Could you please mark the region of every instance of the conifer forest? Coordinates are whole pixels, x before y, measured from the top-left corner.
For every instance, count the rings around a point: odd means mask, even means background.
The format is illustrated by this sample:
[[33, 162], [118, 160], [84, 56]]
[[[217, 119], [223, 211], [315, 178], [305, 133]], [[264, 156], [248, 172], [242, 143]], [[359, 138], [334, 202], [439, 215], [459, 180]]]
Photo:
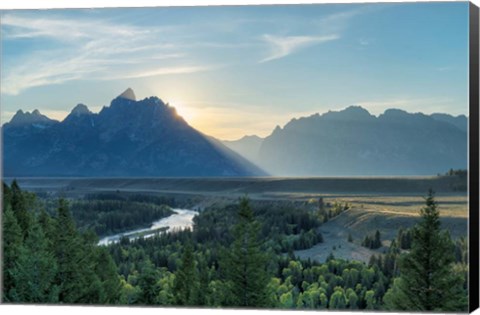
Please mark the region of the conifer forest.
[[[175, 307], [301, 309], [444, 311], [465, 311], [467, 307], [467, 250], [465, 238], [452, 239], [448, 231], [442, 227], [439, 209], [433, 191], [428, 192], [423, 206], [418, 209], [419, 218], [411, 228], [398, 230], [396, 236], [383, 251], [371, 256], [368, 262], [343, 259], [331, 251], [325, 261], [299, 257], [295, 253], [325, 242], [322, 227], [353, 206], [347, 203], [324, 204], [322, 199], [315, 210], [272, 203], [259, 204], [245, 196], [226, 205], [211, 205], [201, 210], [193, 219], [193, 227], [169, 232], [159, 231], [149, 237], [122, 237], [116, 242], [99, 246], [99, 236], [143, 226], [147, 222], [172, 215], [176, 198], [136, 194], [90, 194], [81, 199], [63, 198], [49, 198], [22, 190], [14, 180], [11, 185], [3, 184], [3, 303], [57, 303], [91, 305], [141, 305]], [[349, 233], [348, 243], [360, 242], [363, 248], [375, 249], [382, 246], [382, 234], [373, 230], [357, 241]]]

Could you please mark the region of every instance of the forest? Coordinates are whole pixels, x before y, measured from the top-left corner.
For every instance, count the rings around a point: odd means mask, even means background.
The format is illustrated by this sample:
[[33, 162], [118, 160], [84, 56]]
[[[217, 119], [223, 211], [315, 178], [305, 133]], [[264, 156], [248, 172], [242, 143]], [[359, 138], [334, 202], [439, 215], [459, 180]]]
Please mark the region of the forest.
[[[369, 263], [343, 260], [330, 255], [324, 263], [296, 257], [294, 251], [309, 248], [323, 240], [321, 225], [348, 208], [348, 204], [320, 205], [316, 211], [271, 205], [255, 205], [246, 197], [226, 206], [209, 206], [194, 218], [194, 228], [172, 233], [162, 233], [150, 238], [131, 240], [123, 237], [118, 243], [98, 247], [99, 236], [140, 226], [169, 214], [176, 201], [168, 198], [148, 196], [89, 195], [81, 200], [46, 200], [21, 189], [15, 180], [11, 185], [3, 184], [3, 279], [2, 302], [7, 303], [50, 303], [109, 305], [138, 305], [255, 308], [439, 311], [466, 311], [468, 302], [467, 282], [468, 266], [467, 242], [463, 237], [454, 241], [440, 223], [440, 215], [432, 190], [428, 193], [417, 224], [409, 229], [400, 229], [386, 252], [372, 256]], [[364, 247], [377, 247], [381, 236], [377, 231], [365, 236]]]

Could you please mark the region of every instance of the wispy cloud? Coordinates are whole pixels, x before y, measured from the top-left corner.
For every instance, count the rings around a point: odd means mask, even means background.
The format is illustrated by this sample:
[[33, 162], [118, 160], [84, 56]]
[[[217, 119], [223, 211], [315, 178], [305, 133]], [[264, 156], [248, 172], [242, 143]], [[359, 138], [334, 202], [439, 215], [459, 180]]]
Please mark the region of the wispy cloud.
[[164, 40], [159, 40], [165, 32], [172, 31], [170, 27], [149, 29], [141, 28], [134, 25], [114, 23], [110, 20], [51, 18], [40, 18], [33, 16], [26, 17], [9, 14], [2, 17], [2, 35], [5, 40], [34, 39], [47, 40], [56, 43], [48, 48], [38, 48], [34, 49], [24, 56], [15, 58], [5, 56], [2, 83], [2, 93], [16, 95], [29, 88], [83, 79], [98, 80], [141, 78], [169, 74], [178, 74], [191, 73], [209, 70], [210, 66], [189, 60], [187, 52], [181, 49], [178, 44]]
[[9, 14], [2, 17], [2, 23], [5, 28], [2, 30], [6, 38], [28, 38], [45, 37], [52, 38], [63, 41], [77, 41], [83, 39], [89, 40], [95, 37], [111, 36], [114, 37], [129, 37], [140, 36], [149, 32], [133, 26], [125, 25], [110, 24], [101, 20], [78, 20], [43, 18], [30, 18]]
[[[283, 58], [301, 50], [318, 44], [340, 39], [354, 17], [370, 11], [370, 7], [363, 7], [356, 9], [334, 13], [315, 20], [311, 20], [301, 21], [305, 24], [308, 24], [311, 31], [310, 34], [304, 35], [299, 35], [281, 36], [269, 34], [263, 36], [263, 41], [268, 44], [270, 52], [268, 56], [260, 60], [259, 63], [263, 63], [278, 59]], [[363, 41], [362, 45], [366, 43]]]
[[455, 69], [454, 67], [450, 66], [445, 66], [441, 67], [437, 67], [436, 70], [440, 72], [447, 72]]
[[317, 27], [325, 32], [339, 32], [344, 30], [348, 25], [351, 19], [365, 12], [365, 9], [361, 8], [359, 9], [355, 9], [347, 11], [335, 13], [329, 15], [315, 22]]
[[367, 39], [361, 38], [358, 41], [358, 43], [362, 46], [368, 46], [370, 43], [371, 42]]
[[263, 37], [264, 41], [270, 45], [270, 55], [263, 59], [258, 62], [262, 63], [282, 58], [287, 56], [304, 48], [318, 44], [338, 39], [340, 36], [333, 34], [333, 35], [321, 36], [285, 36], [283, 37], [271, 35], [264, 35]]
[[137, 71], [130, 73], [126, 73], [122, 74], [118, 77], [108, 77], [108, 79], [129, 79], [149, 77], [155, 76], [175, 74], [181, 74], [194, 73], [206, 71], [211, 70], [219, 66], [206, 66], [195, 66], [173, 67], [164, 67], [146, 70]]
[[[366, 10], [351, 10], [332, 14], [320, 19], [300, 21], [303, 31], [289, 29], [281, 34], [265, 31], [247, 36], [241, 26], [255, 23], [270, 27], [283, 23], [277, 19], [265, 20], [236, 18], [198, 24], [179, 24], [150, 27], [140, 24], [131, 24], [127, 22], [88, 14], [73, 17], [23, 12], [2, 14], [1, 36], [5, 44], [14, 45], [21, 41], [22, 49], [19, 55], [4, 55], [2, 69], [2, 93], [16, 95], [29, 88], [62, 83], [77, 80], [99, 80], [134, 79], [165, 75], [177, 75], [207, 71], [219, 68], [213, 56], [220, 50], [227, 52], [222, 56], [223, 64], [229, 63], [228, 56], [232, 56], [231, 65], [238, 61], [236, 53], [240, 49], [244, 49], [247, 55], [254, 50], [255, 60], [247, 57], [241, 61], [265, 63], [284, 58], [307, 48], [339, 39], [351, 19]], [[219, 30], [224, 30], [227, 34], [243, 36], [241, 41], [234, 41]], [[261, 49], [264, 54], [261, 60], [256, 59], [258, 55], [257, 49]], [[220, 32], [221, 36], [210, 36]], [[24, 43], [35, 43], [28, 47]]]

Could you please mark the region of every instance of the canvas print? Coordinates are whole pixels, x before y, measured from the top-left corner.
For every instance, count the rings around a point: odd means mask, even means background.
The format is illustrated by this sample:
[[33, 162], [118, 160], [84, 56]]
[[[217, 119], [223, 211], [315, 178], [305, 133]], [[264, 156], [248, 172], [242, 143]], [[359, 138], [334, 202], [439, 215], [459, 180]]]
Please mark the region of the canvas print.
[[2, 303], [16, 304], [113, 305], [206, 308], [428, 312], [467, 312], [472, 298], [469, 291], [469, 175], [469, 147], [470, 109], [469, 89], [470, 45], [469, 28], [471, 4], [467, 2], [391, 3], [24, 10], [1, 11], [2, 231]]

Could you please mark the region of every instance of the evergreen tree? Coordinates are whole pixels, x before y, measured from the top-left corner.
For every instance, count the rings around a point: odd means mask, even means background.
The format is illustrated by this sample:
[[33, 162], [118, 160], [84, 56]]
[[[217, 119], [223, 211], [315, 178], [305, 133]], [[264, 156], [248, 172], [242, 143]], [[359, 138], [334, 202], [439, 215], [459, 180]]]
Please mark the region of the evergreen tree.
[[13, 212], [22, 231], [22, 235], [25, 237], [29, 229], [30, 224], [32, 219], [30, 214], [27, 208], [27, 202], [25, 198], [24, 194], [21, 190], [16, 180], [14, 180], [11, 185], [11, 204]]
[[373, 248], [372, 243], [373, 245], [373, 243], [369, 235], [367, 235], [362, 242], [362, 246], [369, 248]]
[[98, 291], [100, 286], [98, 277], [95, 274], [95, 267], [91, 247], [87, 246], [82, 238], [77, 231], [67, 204], [66, 200], [60, 200], [57, 215], [55, 230], [55, 254], [58, 265], [58, 270], [56, 282], [60, 289], [59, 301], [66, 303], [75, 303], [94, 304], [99, 303], [100, 295]]
[[156, 303], [162, 305], [168, 305], [170, 306], [175, 304], [174, 287], [175, 275], [163, 268], [160, 271], [160, 280], [157, 281], [157, 283], [159, 290], [157, 297]]
[[116, 304], [120, 298], [121, 294], [122, 284], [119, 277], [117, 273], [117, 267], [114, 262], [108, 251], [105, 247], [97, 247], [96, 250], [96, 262], [95, 272], [100, 282], [101, 286], [101, 297], [99, 301], [100, 304]]
[[448, 232], [440, 230], [440, 215], [431, 190], [426, 200], [426, 206], [421, 211], [421, 221], [413, 228], [412, 250], [401, 258], [399, 266], [400, 272], [400, 277], [394, 280], [393, 286], [384, 297], [384, 301], [387, 307], [392, 310], [431, 311], [463, 311], [467, 309], [467, 293], [462, 286], [463, 282], [462, 276], [452, 269], [454, 259], [452, 242]]
[[366, 308], [367, 310], [371, 310], [375, 309], [376, 302], [375, 297], [375, 292], [372, 290], [368, 290], [367, 292], [366, 290], [365, 296]]
[[5, 206], [7, 205], [11, 205], [11, 190], [9, 186], [4, 182], [2, 182], [3, 203], [4, 206], [2, 210], [5, 211]]
[[240, 208], [238, 214], [238, 222], [233, 229], [234, 241], [230, 249], [227, 261], [227, 278], [231, 285], [231, 296], [233, 300], [233, 306], [258, 307], [268, 307], [268, 297], [267, 286], [269, 282], [269, 278], [267, 270], [267, 258], [262, 249], [262, 244], [259, 238], [260, 226], [258, 222], [254, 220], [254, 215], [247, 198], [240, 199]]
[[26, 303], [53, 303], [58, 301], [58, 286], [54, 284], [54, 279], [56, 274], [57, 268], [56, 262], [53, 255], [49, 250], [48, 244], [42, 229], [36, 221], [32, 221], [24, 245], [20, 247], [20, 254], [15, 263], [15, 267], [12, 270], [12, 276], [14, 283], [15, 301]]
[[184, 252], [182, 258], [182, 263], [179, 269], [175, 275], [175, 285], [174, 287], [175, 291], [176, 303], [180, 305], [191, 305], [189, 306], [197, 305], [198, 289], [199, 285], [198, 278], [193, 251], [193, 246], [189, 241], [184, 248]]
[[36, 196], [22, 191], [14, 180], [11, 190], [4, 184], [4, 191], [9, 195], [4, 197], [4, 202], [3, 214], [3, 252], [4, 256], [3, 273], [3, 301], [10, 302], [37, 303], [53, 303], [57, 302], [68, 303], [98, 304], [113, 303], [119, 299], [121, 286], [115, 265], [106, 249], [97, 247], [98, 239], [96, 235], [88, 234], [82, 235], [77, 231], [66, 202], [61, 200], [57, 212], [57, 219], [53, 218], [43, 209], [36, 218], [31, 210]]
[[374, 239], [373, 244], [373, 248], [380, 248], [382, 246], [380, 233], [379, 230], [376, 230]]
[[42, 209], [38, 217], [38, 223], [40, 226], [45, 236], [49, 250], [53, 252], [55, 251], [54, 247], [55, 235], [56, 231], [55, 229], [56, 223], [55, 219], [50, 216], [46, 211], [45, 209]]
[[5, 302], [15, 302], [12, 290], [15, 288], [14, 277], [14, 270], [15, 264], [19, 257], [22, 250], [21, 249], [23, 241], [22, 236], [22, 231], [9, 204], [4, 204], [3, 219], [2, 218], [3, 248], [3, 285], [2, 290], [3, 294], [2, 299]]
[[211, 274], [216, 272], [212, 266], [212, 269], [209, 268], [204, 255], [200, 255], [197, 262], [198, 264], [198, 279], [199, 285], [197, 289], [197, 299], [198, 305], [207, 305], [207, 297], [209, 289], [209, 284], [211, 281]]
[[362, 243], [362, 246], [372, 249], [377, 249], [381, 247], [382, 246], [380, 233], [377, 229], [374, 235], [374, 236], [369, 235], [365, 236], [365, 237]]
[[400, 249], [410, 249], [411, 247], [412, 238], [411, 231], [410, 229], [403, 229], [401, 228], [398, 232], [397, 239], [397, 243]]
[[143, 264], [138, 281], [138, 285], [141, 291], [139, 295], [138, 302], [139, 304], [148, 305], [152, 305], [157, 303], [157, 297], [160, 290], [158, 283], [160, 276], [158, 272], [150, 261], [148, 260]]

